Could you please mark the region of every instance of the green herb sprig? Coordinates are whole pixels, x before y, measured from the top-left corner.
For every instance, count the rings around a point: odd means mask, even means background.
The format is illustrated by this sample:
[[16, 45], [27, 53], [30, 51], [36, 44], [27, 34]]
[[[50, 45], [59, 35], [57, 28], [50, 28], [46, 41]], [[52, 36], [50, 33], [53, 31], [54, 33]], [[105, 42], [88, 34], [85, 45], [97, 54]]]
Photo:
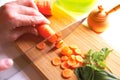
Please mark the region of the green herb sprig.
[[86, 57], [84, 61], [86, 64], [85, 66], [81, 67], [75, 69], [75, 73], [78, 78], [78, 80], [120, 80], [120, 78], [109, 72], [105, 71], [106, 66], [107, 67], [105, 63], [105, 61], [110, 52], [112, 52], [112, 50], [110, 50], [107, 48], [103, 48], [99, 51], [95, 51], [91, 49], [90, 49], [86, 55]]
[[106, 58], [109, 54], [109, 53], [113, 51], [111, 50], [110, 50], [107, 48], [103, 48], [99, 51], [97, 51], [90, 49], [86, 55], [86, 57], [84, 61], [85, 62], [87, 66], [91, 66], [96, 69], [102, 69], [106, 68], [106, 64], [105, 63]]

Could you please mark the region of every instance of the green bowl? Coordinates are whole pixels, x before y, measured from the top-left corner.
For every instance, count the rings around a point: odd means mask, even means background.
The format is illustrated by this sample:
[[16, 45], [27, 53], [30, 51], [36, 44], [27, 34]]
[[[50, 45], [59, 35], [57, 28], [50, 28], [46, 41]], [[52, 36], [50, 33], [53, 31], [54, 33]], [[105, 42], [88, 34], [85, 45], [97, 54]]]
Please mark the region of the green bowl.
[[83, 13], [88, 11], [96, 4], [96, 0], [57, 0], [57, 3], [64, 8], [69, 11], [76, 12], [82, 12]]

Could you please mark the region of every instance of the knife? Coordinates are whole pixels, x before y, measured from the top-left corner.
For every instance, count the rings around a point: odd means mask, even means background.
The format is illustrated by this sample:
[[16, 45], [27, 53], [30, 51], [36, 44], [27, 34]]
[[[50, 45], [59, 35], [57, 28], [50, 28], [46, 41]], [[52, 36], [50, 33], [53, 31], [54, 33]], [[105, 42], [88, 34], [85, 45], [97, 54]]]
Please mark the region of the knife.
[[[29, 53], [30, 50], [36, 47], [36, 44], [34, 45], [30, 48], [24, 52], [22, 52], [22, 51], [13, 41], [12, 43], [8, 43], [10, 44], [6, 47], [9, 47], [7, 48], [12, 47], [12, 52], [12, 53], [16, 53], [19, 54], [17, 57], [13, 58], [14, 62], [14, 63], [13, 67], [9, 69], [2, 72], [0, 72], [0, 80], [8, 80], [12, 77], [17, 73], [18, 73], [26, 67], [30, 65], [31, 64], [41, 56], [39, 55], [37, 55], [32, 61], [25, 55], [28, 55], [23, 53]], [[61, 33], [62, 34], [61, 39], [64, 39], [69, 35], [77, 28], [83, 23], [86, 18], [87, 17], [83, 18], [72, 23], [63, 28], [59, 31], [54, 34]], [[44, 50], [39, 50], [40, 53], [46, 53], [52, 49], [55, 45], [53, 43], [52, 45], [48, 45], [47, 48], [43, 49]], [[51, 36], [47, 38], [40, 42], [47, 42], [49, 38], [50, 38], [54, 35]], [[10, 50], [7, 52], [11, 52]], [[16, 70], [14, 70], [15, 67]], [[14, 50], [15, 48], [15, 52]], [[9, 72], [11, 73], [8, 73]]]

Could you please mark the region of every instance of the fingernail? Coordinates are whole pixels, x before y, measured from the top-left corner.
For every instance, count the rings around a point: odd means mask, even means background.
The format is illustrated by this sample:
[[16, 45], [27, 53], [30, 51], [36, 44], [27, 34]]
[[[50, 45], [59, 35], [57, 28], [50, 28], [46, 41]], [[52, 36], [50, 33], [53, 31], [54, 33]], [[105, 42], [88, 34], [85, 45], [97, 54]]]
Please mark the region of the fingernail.
[[5, 65], [6, 68], [8, 68], [12, 66], [13, 64], [13, 60], [11, 59], [4, 59], [3, 61]]

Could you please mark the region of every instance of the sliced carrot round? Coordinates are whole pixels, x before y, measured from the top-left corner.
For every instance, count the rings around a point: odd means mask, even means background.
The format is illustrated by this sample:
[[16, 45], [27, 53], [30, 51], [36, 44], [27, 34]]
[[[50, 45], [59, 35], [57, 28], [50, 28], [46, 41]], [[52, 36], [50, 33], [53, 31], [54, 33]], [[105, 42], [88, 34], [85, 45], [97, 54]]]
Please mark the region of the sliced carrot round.
[[80, 67], [81, 65], [81, 63], [77, 62], [76, 64], [71, 66], [71, 68], [75, 69], [76, 68]]
[[69, 59], [67, 62], [69, 66], [72, 66], [76, 64], [76, 60]]
[[74, 56], [76, 57], [76, 61], [81, 62], [83, 62], [83, 58], [79, 55]]
[[56, 36], [60, 38], [61, 38], [62, 34], [63, 33], [59, 32], [55, 34], [57, 35]]
[[77, 49], [74, 49], [74, 53], [77, 54], [81, 54], [81, 50], [79, 48], [75, 48]]
[[72, 49], [75, 49], [79, 47], [75, 45], [74, 45], [72, 45], [68, 46]]
[[41, 42], [37, 44], [36, 47], [41, 50], [41, 49], [45, 49], [46, 48], [46, 44], [43, 42]]
[[52, 64], [56, 66], [60, 65], [61, 64], [61, 60], [60, 57], [56, 57], [52, 59]]
[[62, 69], [68, 69], [70, 67], [67, 63], [67, 61], [63, 61], [60, 66]]
[[73, 71], [70, 69], [66, 69], [62, 70], [62, 76], [65, 78], [69, 78], [73, 75]]
[[73, 54], [73, 51], [67, 46], [66, 46], [62, 48], [61, 54], [64, 55], [69, 56]]
[[57, 41], [55, 45], [57, 49], [58, 48], [61, 48], [65, 46], [65, 44], [63, 40], [58, 40], [60, 41]]
[[58, 39], [59, 38], [55, 35], [52, 36], [47, 40], [52, 43], [53, 43], [57, 41]]
[[76, 59], [75, 55], [71, 55], [70, 54], [69, 59], [73, 60], [77, 60]]
[[63, 61], [67, 61], [68, 60], [68, 56], [62, 56], [61, 59]]

